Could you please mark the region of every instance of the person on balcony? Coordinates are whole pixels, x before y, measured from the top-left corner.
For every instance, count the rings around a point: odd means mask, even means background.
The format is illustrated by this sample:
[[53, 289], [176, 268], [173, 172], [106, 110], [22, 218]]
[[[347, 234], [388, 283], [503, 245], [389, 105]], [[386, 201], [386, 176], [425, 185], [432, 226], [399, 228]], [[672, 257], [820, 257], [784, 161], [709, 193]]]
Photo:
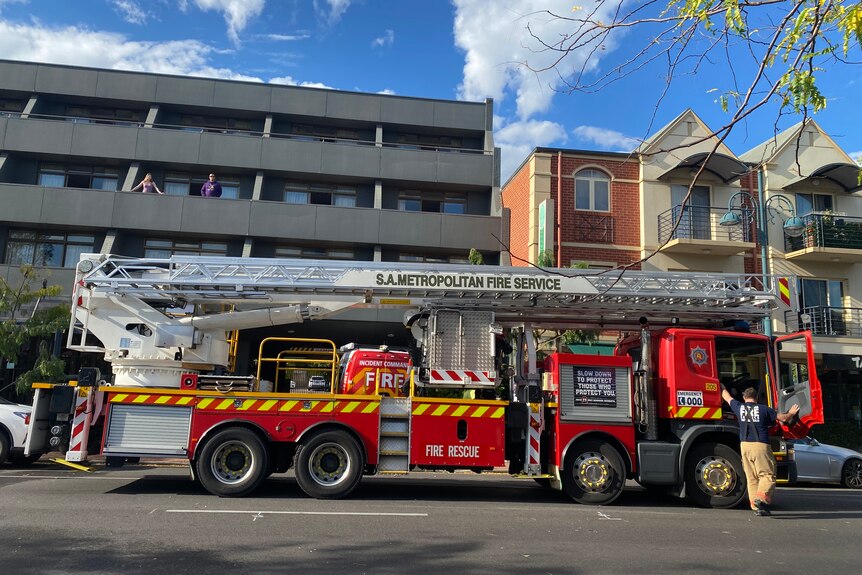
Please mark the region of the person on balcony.
[[209, 177], [208, 181], [203, 184], [200, 193], [201, 197], [220, 197], [222, 193], [222, 189], [220, 183], [216, 179], [215, 174], [211, 173]]
[[143, 193], [152, 193], [165, 194], [158, 187], [154, 181], [152, 175], [149, 173], [147, 173], [142, 181], [136, 186], [129, 191], [136, 191], [140, 188]]

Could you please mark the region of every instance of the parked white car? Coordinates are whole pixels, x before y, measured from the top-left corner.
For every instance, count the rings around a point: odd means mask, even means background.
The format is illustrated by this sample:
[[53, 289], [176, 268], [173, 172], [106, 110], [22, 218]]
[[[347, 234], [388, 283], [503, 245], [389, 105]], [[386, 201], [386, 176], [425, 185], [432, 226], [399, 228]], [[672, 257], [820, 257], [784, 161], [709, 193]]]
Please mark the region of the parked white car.
[[811, 437], [793, 440], [797, 473], [797, 481], [802, 482], [825, 483], [837, 483], [847, 488], [862, 489], [862, 453], [846, 448], [824, 444]]
[[0, 397], [0, 465], [8, 460], [14, 464], [23, 464], [31, 462], [38, 457], [25, 458], [23, 453], [31, 411], [30, 406], [13, 403]]
[[323, 376], [311, 376], [308, 381], [308, 391], [329, 391], [329, 384]]

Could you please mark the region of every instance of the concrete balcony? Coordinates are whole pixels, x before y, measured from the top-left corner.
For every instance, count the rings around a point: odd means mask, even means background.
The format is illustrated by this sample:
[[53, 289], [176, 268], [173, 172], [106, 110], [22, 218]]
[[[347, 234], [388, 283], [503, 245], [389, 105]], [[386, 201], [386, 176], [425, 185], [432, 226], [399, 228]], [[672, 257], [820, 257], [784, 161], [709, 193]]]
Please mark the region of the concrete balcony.
[[690, 254], [724, 256], [737, 255], [756, 246], [749, 226], [724, 227], [719, 225], [720, 218], [726, 213], [728, 209], [705, 206], [675, 206], [658, 215], [658, 242], [663, 245], [660, 252], [672, 254]]
[[850, 264], [862, 262], [862, 218], [836, 215], [829, 213], [817, 213], [804, 216], [805, 228], [802, 236], [794, 238], [785, 237], [785, 259], [797, 262], [823, 262], [837, 264]]

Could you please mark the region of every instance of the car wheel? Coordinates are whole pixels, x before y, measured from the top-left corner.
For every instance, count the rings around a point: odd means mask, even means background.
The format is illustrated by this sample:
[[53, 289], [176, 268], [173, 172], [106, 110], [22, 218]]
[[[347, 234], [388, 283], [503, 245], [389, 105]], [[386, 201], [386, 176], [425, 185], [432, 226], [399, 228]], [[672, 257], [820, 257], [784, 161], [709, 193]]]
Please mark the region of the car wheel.
[[4, 430], [0, 430], [0, 464], [4, 463], [7, 459], [9, 455], [10, 449], [10, 443], [9, 439], [3, 431]]
[[28, 466], [40, 459], [41, 455], [37, 454], [26, 456], [22, 454], [16, 455], [10, 455], [9, 460], [12, 465], [20, 467]]
[[693, 448], [685, 460], [685, 492], [689, 499], [700, 507], [715, 508], [733, 508], [740, 504], [745, 496], [747, 486], [740, 456], [736, 451], [727, 445], [718, 443], [704, 443]]
[[609, 504], [618, 498], [622, 492], [626, 481], [624, 463], [618, 451], [609, 443], [598, 440], [585, 440], [573, 445], [566, 457], [562, 482], [564, 492], [575, 501], [582, 504], [603, 505]]
[[196, 458], [197, 475], [201, 483], [210, 493], [223, 497], [232, 496], [237, 497], [247, 495], [254, 491], [266, 477], [270, 467], [266, 447], [257, 434], [247, 428], [231, 427], [218, 432], [204, 444]]
[[841, 482], [844, 487], [854, 489], [862, 489], [862, 460], [856, 459], [850, 459], [844, 463], [842, 470]]
[[363, 474], [364, 458], [360, 445], [351, 435], [343, 431], [329, 431], [315, 435], [300, 445], [295, 457], [295, 475], [300, 488], [309, 496], [321, 499], [334, 499], [346, 497], [359, 483]]

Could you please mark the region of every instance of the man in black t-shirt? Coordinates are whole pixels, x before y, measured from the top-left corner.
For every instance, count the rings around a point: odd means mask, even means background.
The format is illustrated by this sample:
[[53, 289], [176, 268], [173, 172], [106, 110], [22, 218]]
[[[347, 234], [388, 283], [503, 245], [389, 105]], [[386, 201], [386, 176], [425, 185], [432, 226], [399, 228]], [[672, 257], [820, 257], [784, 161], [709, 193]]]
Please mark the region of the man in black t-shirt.
[[770, 516], [770, 507], [775, 487], [776, 462], [769, 441], [769, 429], [778, 421], [784, 423], [788, 422], [799, 412], [799, 406], [795, 405], [786, 413], [779, 413], [770, 407], [756, 403], [757, 393], [753, 386], [743, 390], [744, 403], [734, 399], [722, 384], [722, 397], [730, 406], [739, 421], [741, 454], [743, 467], [747, 479], [749, 500], [752, 508], [758, 516]]

